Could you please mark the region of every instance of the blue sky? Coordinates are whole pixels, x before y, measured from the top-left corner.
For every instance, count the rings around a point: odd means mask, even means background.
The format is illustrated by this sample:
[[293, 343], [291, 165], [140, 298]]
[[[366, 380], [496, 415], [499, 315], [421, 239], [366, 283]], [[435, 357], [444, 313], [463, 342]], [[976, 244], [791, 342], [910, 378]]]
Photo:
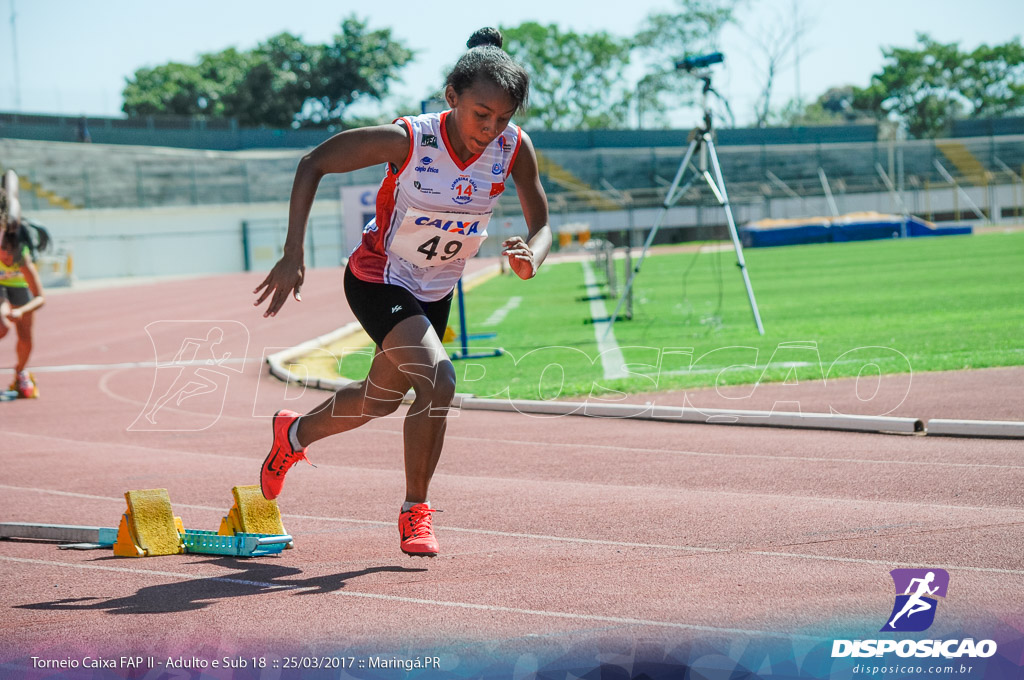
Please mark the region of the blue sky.
[[[530, 19], [584, 32], [604, 30], [622, 37], [635, 34], [648, 12], [672, 9], [673, 0], [636, 0], [626, 3], [600, 3], [593, 0], [526, 0], [498, 3], [467, 3], [464, 9], [452, 3], [424, 2], [415, 5], [391, 2], [361, 3], [315, 0], [294, 3], [260, 0], [177, 0], [172, 3], [132, 0], [0, 0], [0, 110], [49, 113], [119, 115], [124, 80], [140, 67], [173, 61], [193, 62], [199, 54], [235, 46], [244, 50], [276, 32], [289, 31], [309, 42], [326, 42], [344, 17], [354, 12], [374, 28], [387, 27], [418, 52], [416, 62], [407, 67], [394, 93], [404, 101], [416, 102], [441, 83], [443, 69], [455, 61], [471, 31], [485, 25], [515, 25]], [[747, 0], [739, 15], [743, 29], [729, 28], [720, 43], [727, 60], [716, 76], [716, 87], [729, 98], [740, 124], [747, 123], [763, 79], [759, 72], [758, 51], [749, 38], [792, 14], [795, 1], [812, 28], [801, 42], [799, 81], [803, 99], [812, 99], [831, 86], [849, 83], [863, 85], [882, 63], [881, 46], [912, 46], [917, 32], [927, 32], [940, 41], [959, 41], [964, 48], [1009, 41], [1024, 32], [1024, 0]], [[778, 75], [773, 104], [779, 107], [796, 94], [797, 72], [791, 64]], [[15, 82], [11, 22], [12, 5], [15, 11], [18, 87]]]

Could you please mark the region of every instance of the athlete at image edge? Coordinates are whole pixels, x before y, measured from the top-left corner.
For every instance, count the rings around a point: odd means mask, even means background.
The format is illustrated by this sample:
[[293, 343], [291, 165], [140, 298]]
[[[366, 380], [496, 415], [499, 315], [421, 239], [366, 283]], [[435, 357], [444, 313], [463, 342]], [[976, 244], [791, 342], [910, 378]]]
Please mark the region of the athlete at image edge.
[[[21, 398], [37, 398], [39, 393], [34, 377], [26, 368], [33, 348], [33, 325], [35, 312], [45, 304], [43, 287], [37, 270], [32, 260], [28, 244], [22, 242], [17, 235], [23, 232], [18, 192], [19, 180], [14, 170], [7, 170], [0, 182], [0, 205], [0, 262], [3, 266], [4, 273], [13, 275], [20, 285], [0, 287], [0, 339], [6, 337], [13, 326], [16, 332], [16, 356], [15, 377], [8, 390]], [[20, 261], [17, 252], [9, 252], [9, 246], [22, 250]]]
[[[443, 445], [447, 411], [454, 393], [455, 371], [428, 317], [418, 314], [398, 322], [379, 344], [367, 378], [344, 388], [299, 421], [294, 433], [298, 449], [288, 442], [287, 426], [299, 415], [281, 411], [274, 419], [275, 441], [261, 473], [261, 488], [270, 473], [276, 475], [268, 498], [277, 496], [285, 471], [305, 456], [305, 447], [322, 438], [354, 428], [374, 418], [394, 413], [411, 386], [417, 395], [406, 416], [405, 435], [406, 503], [400, 516], [401, 549], [409, 555], [435, 556], [438, 549], [432, 532], [427, 491]], [[403, 119], [394, 124], [346, 131], [326, 141], [301, 160], [294, 180], [289, 215], [289, 229], [284, 255], [257, 289], [257, 306], [272, 298], [263, 316], [275, 316], [291, 293], [299, 301], [304, 274], [304, 230], [317, 185], [324, 174], [347, 172], [372, 165], [388, 163], [396, 177], [408, 161], [413, 138]], [[472, 161], [500, 136], [522, 103], [489, 79], [475, 73], [469, 84], [456, 91], [451, 75], [444, 94], [451, 111], [442, 120], [450, 151], [456, 156], [461, 166]], [[527, 239], [517, 236], [504, 240], [502, 254], [508, 257], [510, 266], [522, 280], [533, 278], [551, 246], [546, 197], [540, 183], [535, 151], [528, 136], [520, 130], [521, 144], [510, 171], [518, 192], [529, 233]]]

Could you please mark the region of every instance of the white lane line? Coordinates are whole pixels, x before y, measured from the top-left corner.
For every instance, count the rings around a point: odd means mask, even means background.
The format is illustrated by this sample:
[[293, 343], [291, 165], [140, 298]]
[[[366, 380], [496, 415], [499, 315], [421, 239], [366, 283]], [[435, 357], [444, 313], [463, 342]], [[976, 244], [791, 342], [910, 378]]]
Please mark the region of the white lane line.
[[[120, 374], [121, 369], [107, 372], [99, 379], [98, 386], [100, 391], [115, 400], [135, 406], [140, 406], [144, 407], [150, 405], [150, 399], [152, 395], [145, 400], [139, 400], [123, 396], [118, 394], [109, 388], [108, 384], [111, 379]], [[166, 405], [160, 410], [167, 412], [190, 416], [202, 416], [205, 418], [207, 414], [171, 407]], [[246, 417], [225, 415], [221, 412], [214, 424], [221, 419], [236, 421], [252, 422], [256, 417]]]
[[[784, 637], [789, 639], [816, 640], [824, 639], [818, 637], [764, 630], [706, 626], [676, 622], [569, 612], [527, 609], [457, 601], [425, 599], [354, 591], [346, 589], [328, 593], [335, 596], [368, 599], [395, 603], [466, 609], [489, 612], [580, 621], [594, 621], [619, 625], [681, 629], [721, 634], [734, 634], [764, 637]], [[0, 556], [1, 561], [38, 565], [159, 576], [194, 581], [213, 581], [244, 585], [266, 589], [302, 591], [317, 589], [313, 586], [301, 586], [284, 583], [261, 582], [221, 577], [140, 569]]]
[[590, 311], [596, 340], [605, 379], [618, 379], [631, 377], [626, 367], [626, 362], [612, 330], [609, 328], [608, 315], [604, 302], [600, 297], [600, 291], [592, 267], [588, 261], [582, 261], [582, 266], [587, 295], [590, 299]]
[[547, 448], [554, 447], [571, 448], [575, 449], [620, 451], [641, 453], [701, 457], [748, 459], [771, 461], [785, 461], [864, 464], [887, 465], [904, 465], [933, 467], [1016, 469], [1024, 469], [1024, 465], [1008, 465], [977, 463], [957, 463], [929, 461], [908, 461], [894, 460], [830, 458], [803, 456], [777, 456], [762, 454], [746, 454], [722, 452], [700, 452], [683, 450], [659, 449], [587, 443], [574, 443], [539, 441], [498, 439], [446, 434], [445, 440], [487, 441], [491, 443], [510, 444], [518, 446], [531, 445]]
[[690, 546], [641, 543], [579, 538], [575, 537], [564, 537], [551, 535], [531, 534], [511, 532], [502, 532], [493, 530], [471, 529], [444, 526], [443, 531], [462, 532], [467, 533], [533, 540], [551, 541], [598, 545], [616, 547], [639, 548], [645, 549], [685, 551], [699, 553], [711, 553], [726, 552], [722, 549], [709, 548]]
[[[660, 550], [670, 550], [701, 553], [724, 551], [719, 549], [690, 546], [655, 544], [532, 534], [445, 526], [445, 531], [531, 540], [563, 542], [580, 544]], [[281, 513], [282, 518], [290, 520], [304, 520], [321, 522], [393, 527], [393, 522], [287, 513]], [[65, 497], [124, 503], [123, 497], [119, 498], [37, 488], [22, 487], [0, 484], [0, 489], [12, 491], [25, 491]], [[174, 507], [223, 513], [225, 509], [208, 506], [174, 502]]]
[[517, 308], [521, 303], [523, 298], [520, 296], [513, 296], [500, 308], [494, 311], [481, 325], [485, 327], [491, 327], [500, 324], [510, 312]]
[[[966, 463], [878, 459], [855, 459], [824, 457], [729, 453], [725, 452], [704, 452], [595, 444], [503, 439], [447, 434], [444, 439], [514, 445], [520, 447], [524, 445], [546, 449], [556, 447], [561, 448], [615, 451], [674, 456], [718, 458], [723, 459], [743, 459], [768, 461], [817, 462], [831, 464], [835, 463], [907, 466], [1021, 470], [1024, 465], [1010, 465], [979, 463]], [[102, 442], [106, 446], [140, 450], [148, 453], [163, 452], [176, 455], [185, 454], [221, 459], [253, 461], [257, 459], [240, 455], [234, 456], [201, 452]], [[7, 436], [19, 436], [30, 439], [46, 439], [70, 445], [81, 445], [84, 441], [39, 434], [0, 429], [0, 434]], [[404, 436], [403, 431], [378, 428], [373, 433], [397, 436]], [[251, 422], [258, 419], [269, 421], [269, 418], [226, 416], [220, 417]], [[340, 466], [327, 462], [317, 462], [326, 467], [340, 467], [361, 470], [358, 466]], [[451, 477], [466, 476], [441, 473]], [[551, 480], [531, 480], [545, 483]]]
[[[175, 361], [159, 362], [155, 361], [135, 362], [126, 362], [110, 364], [78, 364], [51, 366], [33, 366], [32, 371], [41, 373], [60, 372], [105, 371], [135, 368], [160, 368], [194, 366], [209, 366], [208, 362], [204, 360], [194, 360], [190, 361]], [[263, 362], [262, 358], [255, 357], [249, 358], [242, 358], [224, 359], [217, 364], [243, 364], [249, 362]]]
[[818, 641], [827, 638], [762, 630], [705, 626], [693, 624], [622, 617], [543, 610], [534, 610], [501, 606], [449, 601], [443, 601], [347, 591], [342, 590], [328, 593], [332, 595], [356, 597], [406, 603], [477, 610], [583, 621], [593, 621], [631, 626], [658, 627], [700, 631], [714, 633], [749, 635], [761, 637], [782, 637], [794, 639]]
[[[708, 554], [760, 555], [801, 559], [812, 559], [861, 564], [891, 564], [887, 561], [817, 555], [804, 553], [758, 551], [745, 549], [711, 548], [691, 546], [639, 543], [537, 534], [533, 534], [444, 526], [443, 531], [531, 540], [602, 546], [675, 551]], [[393, 527], [393, 522], [286, 513], [282, 513], [282, 519], [371, 526]], [[0, 484], [0, 489], [15, 491], [25, 491], [66, 497], [124, 503], [123, 498], [118, 498], [46, 489], [22, 487]], [[1018, 575], [1024, 575], [1024, 571], [997, 568], [945, 565], [946, 570], [961, 570]], [[175, 503], [175, 507], [223, 513], [223, 508], [192, 504]], [[934, 529], [930, 532], [966, 531], [993, 528], [992, 524], [977, 527], [965, 526]], [[861, 539], [860, 535], [828, 541], [841, 543]], [[811, 541], [797, 545], [816, 545], [822, 541]], [[996, 525], [996, 527], [1015, 526], [1015, 522]], [[893, 565], [915, 567], [928, 565], [909, 564]], [[879, 536], [883, 538], [902, 535], [898, 533]], [[978, 510], [991, 510], [994, 508], [971, 508]]]
[[743, 554], [789, 558], [795, 557], [818, 560], [858, 564], [881, 565], [904, 568], [942, 568], [947, 570], [980, 572], [987, 573], [1005, 574], [1017, 576], [1024, 576], [1024, 570], [994, 568], [952, 565], [939, 565], [932, 563], [903, 563], [884, 560], [876, 560], [840, 557], [799, 553], [794, 553], [759, 551], [748, 551]]
[[[860, 505], [866, 502], [895, 506], [920, 507], [988, 512], [997, 510], [1003, 513], [1023, 512], [1024, 508], [1008, 506], [976, 506], [940, 503], [927, 503], [892, 499], [886, 500], [836, 497], [770, 493], [759, 493], [751, 491], [705, 489], [700, 492], [707, 495], [774, 500], [783, 499], [787, 500], [855, 504]], [[636, 489], [642, 493], [652, 489], [658, 491], [672, 491], [674, 487], [652, 487], [642, 484], [619, 484], [588, 481], [531, 479], [531, 483], [541, 485], [568, 485], [582, 487]], [[113, 447], [152, 453], [165, 453], [223, 460], [253, 461], [253, 459], [243, 456], [233, 456], [193, 451], [179, 451], [160, 448], [156, 449], [134, 445], [107, 444]], [[450, 473], [440, 473], [439, 477], [450, 479], [507, 481], [506, 478], [484, 475], [462, 475]], [[13, 432], [4, 433], [1, 429], [0, 434], [20, 436], [31, 439], [47, 439], [70, 444], [81, 444], [82, 442], [43, 435]], [[389, 474], [391, 472], [348, 465], [337, 465], [320, 461], [322, 467], [373, 473]], [[735, 457], [731, 454], [705, 454], [692, 452], [654, 451], [679, 455]], [[31, 487], [19, 487], [0, 484], [0, 488], [33, 490], [46, 493], [50, 490]], [[816, 460], [832, 463], [835, 459], [805, 459], [795, 458], [794, 460]], [[631, 451], [635, 450], [627, 447], [606, 447]], [[741, 458], [746, 456], [736, 455]]]
[[[988, 512], [997, 511], [1004, 513], [1024, 512], [1024, 508], [1009, 506], [976, 506], [956, 504], [917, 502], [893, 499], [886, 500], [806, 495], [786, 494], [714, 489], [701, 489], [700, 493], [711, 496], [734, 497], [745, 499], [787, 500], [850, 504], [861, 505], [866, 502], [878, 505], [900, 506]], [[653, 487], [639, 483], [628, 484], [558, 479], [529, 479], [529, 483], [545, 486], [558, 486], [591, 487], [603, 489], [612, 488], [627, 490], [635, 489], [642, 493], [646, 491], [681, 491], [673, 487], [661, 486]], [[193, 451], [183, 451], [127, 445], [107, 445], [114, 447], [153, 453], [165, 453], [223, 460], [253, 461], [253, 459], [243, 456], [233, 456]], [[501, 482], [508, 478], [486, 475], [463, 475], [451, 473], [439, 473], [439, 478], [476, 481], [491, 480]], [[391, 471], [365, 468], [349, 465], [337, 465], [320, 461], [322, 467], [345, 470], [354, 470], [365, 473], [392, 474]], [[28, 438], [43, 438], [71, 444], [81, 444], [77, 441], [24, 433], [4, 433], [0, 429], [0, 434], [18, 435]], [[678, 455], [709, 456], [718, 454], [704, 454], [692, 452], [670, 452], [663, 452]], [[49, 490], [35, 488], [7, 486], [0, 483], [0, 488], [22, 488], [44, 492]], [[834, 459], [808, 459], [832, 463]], [[606, 447], [611, 448], [622, 448], [628, 451], [634, 451], [627, 447]], [[730, 454], [719, 454], [724, 457], [734, 457]]]

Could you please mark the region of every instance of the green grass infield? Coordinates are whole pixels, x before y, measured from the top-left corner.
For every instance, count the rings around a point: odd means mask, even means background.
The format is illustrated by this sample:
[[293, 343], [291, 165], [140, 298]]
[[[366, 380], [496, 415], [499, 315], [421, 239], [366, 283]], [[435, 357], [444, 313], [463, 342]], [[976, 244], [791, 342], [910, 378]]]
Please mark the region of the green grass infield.
[[[732, 245], [709, 246], [698, 252], [651, 250], [634, 285], [633, 319], [618, 321], [603, 343], [599, 343], [618, 298], [609, 289], [605, 267], [597, 260], [545, 264], [535, 279], [525, 282], [512, 275], [493, 277], [464, 296], [470, 333], [495, 332], [495, 338], [472, 341], [470, 347], [474, 353], [501, 346], [503, 356], [455, 361], [460, 391], [482, 396], [527, 399], [575, 398], [614, 392], [646, 392], [788, 380], [821, 380], [840, 377], [1019, 365], [1024, 363], [1024, 231], [966, 236], [859, 242], [744, 250], [747, 267], [766, 333], [758, 335]], [[362, 379], [368, 370], [369, 351], [348, 354], [339, 361], [339, 374]], [[616, 260], [618, 291], [622, 290], [627, 274], [622, 258]], [[450, 324], [458, 331], [458, 309], [453, 307]], [[594, 282], [588, 287], [585, 277], [589, 268]], [[446, 345], [454, 353], [458, 341]]]

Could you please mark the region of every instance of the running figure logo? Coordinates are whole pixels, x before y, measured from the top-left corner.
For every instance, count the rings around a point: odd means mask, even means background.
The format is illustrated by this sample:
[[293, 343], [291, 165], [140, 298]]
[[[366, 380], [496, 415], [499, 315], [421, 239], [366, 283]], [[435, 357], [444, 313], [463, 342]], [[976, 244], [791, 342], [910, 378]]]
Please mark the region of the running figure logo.
[[[217, 422], [222, 412], [231, 373], [241, 373], [244, 360], [244, 353], [248, 348], [248, 330], [237, 321], [160, 321], [147, 325], [146, 330], [153, 344], [156, 356], [154, 381], [151, 392], [140, 414], [128, 429], [151, 431], [198, 431], [207, 429]], [[242, 344], [243, 355], [231, 361], [232, 352], [225, 349], [225, 329], [229, 329], [236, 339], [232, 343], [233, 349]], [[160, 356], [169, 357], [173, 347], [173, 359], [160, 361]], [[187, 401], [184, 411], [179, 409]], [[236, 341], [240, 336], [242, 343]]]
[[932, 568], [930, 569], [895, 569], [890, 572], [896, 589], [896, 596], [893, 610], [881, 631], [918, 632], [928, 629], [933, 623], [937, 607], [937, 599], [933, 596], [946, 597], [949, 580], [948, 572], [942, 569]]

